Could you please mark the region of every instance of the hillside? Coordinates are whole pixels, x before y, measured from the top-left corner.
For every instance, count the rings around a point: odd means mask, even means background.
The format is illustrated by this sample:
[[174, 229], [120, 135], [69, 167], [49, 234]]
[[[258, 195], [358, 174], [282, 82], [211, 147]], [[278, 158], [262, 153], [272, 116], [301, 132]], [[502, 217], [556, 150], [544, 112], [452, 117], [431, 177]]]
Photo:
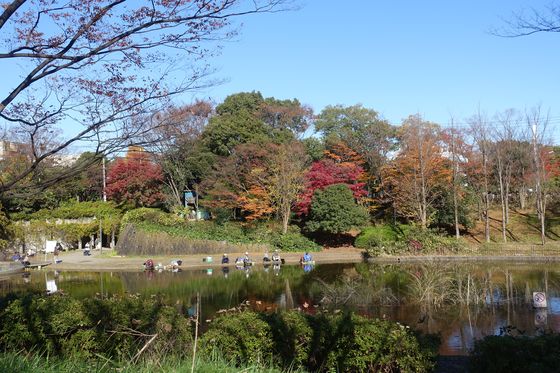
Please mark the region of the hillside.
[[[540, 244], [540, 227], [538, 219], [534, 211], [520, 211], [511, 209], [507, 230], [507, 236], [508, 242], [527, 244]], [[502, 218], [500, 209], [495, 209], [490, 211], [490, 228], [491, 242], [498, 243], [502, 243]], [[547, 241], [551, 243], [556, 243], [560, 244], [560, 216], [556, 215], [552, 217], [550, 213], [547, 217]], [[476, 221], [476, 225], [464, 236], [468, 241], [474, 244], [484, 243], [485, 239], [484, 232], [484, 221]]]

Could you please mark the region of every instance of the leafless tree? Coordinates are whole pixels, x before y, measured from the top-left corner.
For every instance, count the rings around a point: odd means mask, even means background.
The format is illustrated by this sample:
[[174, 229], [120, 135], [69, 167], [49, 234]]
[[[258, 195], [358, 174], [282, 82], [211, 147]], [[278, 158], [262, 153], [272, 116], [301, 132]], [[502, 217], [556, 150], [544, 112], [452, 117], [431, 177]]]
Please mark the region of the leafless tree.
[[490, 220], [489, 216], [490, 204], [490, 193], [489, 189], [490, 169], [489, 159], [490, 155], [490, 146], [491, 142], [487, 117], [479, 111], [476, 115], [469, 119], [470, 129], [471, 135], [474, 142], [475, 149], [481, 157], [480, 161], [481, 171], [480, 169], [481, 178], [475, 183], [480, 184], [479, 193], [483, 206], [482, 214], [483, 216], [485, 227], [485, 238], [486, 242], [490, 242]]
[[[207, 78], [211, 72], [207, 59], [218, 51], [217, 43], [234, 35], [237, 28], [233, 20], [246, 15], [287, 9], [289, 0], [195, 0], [191, 1], [73, 0], [69, 1], [31, 0], [14, 0], [5, 4], [0, 12], [0, 61], [10, 65], [10, 75], [21, 74], [21, 78], [11, 79], [0, 88], [0, 117], [31, 146], [32, 158], [27, 166], [8, 180], [1, 179], [0, 193], [18, 188], [48, 158], [76, 145], [84, 146], [96, 153], [111, 153], [138, 142], [162, 122], [139, 120], [170, 108], [173, 96], [216, 83]], [[64, 136], [58, 136], [55, 141], [44, 143], [40, 138], [64, 128]], [[42, 185], [48, 185], [65, 175], [58, 175], [49, 180], [43, 180]]]
[[547, 185], [548, 176], [545, 164], [548, 156], [547, 149], [544, 145], [546, 140], [546, 131], [548, 123], [548, 115], [543, 115], [539, 106], [538, 107], [526, 112], [526, 122], [532, 133], [533, 161], [533, 168], [535, 184], [536, 210], [540, 225], [541, 242], [544, 246], [546, 239], [546, 217], [547, 195]]
[[505, 26], [498, 29], [491, 30], [492, 33], [498, 36], [507, 37], [517, 37], [526, 36], [538, 33], [549, 32], [560, 32], [560, 6], [556, 2], [552, 2], [542, 9], [532, 8], [515, 12], [512, 15], [509, 19], [505, 20]]

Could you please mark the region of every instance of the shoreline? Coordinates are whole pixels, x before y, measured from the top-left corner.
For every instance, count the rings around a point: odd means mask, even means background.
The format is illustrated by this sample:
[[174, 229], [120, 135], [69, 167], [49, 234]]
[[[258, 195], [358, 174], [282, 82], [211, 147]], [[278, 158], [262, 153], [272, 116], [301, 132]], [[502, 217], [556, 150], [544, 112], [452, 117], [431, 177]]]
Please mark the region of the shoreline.
[[[529, 255], [524, 254], [508, 255], [431, 255], [387, 256], [364, 258], [364, 250], [349, 247], [333, 248], [311, 253], [316, 264], [343, 263], [354, 263], [363, 262], [385, 264], [449, 262], [503, 262], [532, 263], [536, 262], [547, 263], [560, 263], [560, 255], [545, 255], [541, 254]], [[113, 252], [108, 249], [103, 249], [103, 254], [98, 250], [92, 251], [92, 256], [83, 256], [82, 252], [74, 251], [64, 252], [59, 255], [62, 263], [52, 264], [47, 267], [54, 270], [77, 271], [142, 271], [142, 265], [149, 257], [131, 256], [133, 257], [108, 256], [105, 252]], [[156, 263], [169, 264], [172, 259], [179, 259], [183, 261], [182, 270], [222, 267], [221, 261], [221, 255], [209, 254], [194, 254], [196, 255], [156, 256], [150, 258]], [[297, 265], [304, 252], [286, 252], [280, 254], [287, 265]], [[255, 266], [262, 266], [262, 252], [250, 252], [249, 256], [255, 261]], [[39, 254], [32, 258], [31, 263], [45, 262], [43, 254]], [[241, 257], [245, 253], [228, 253], [231, 262], [237, 257]], [[203, 261], [207, 257], [212, 257], [212, 262]], [[53, 258], [50, 254], [46, 261], [52, 262]], [[236, 265], [230, 262], [228, 266]]]

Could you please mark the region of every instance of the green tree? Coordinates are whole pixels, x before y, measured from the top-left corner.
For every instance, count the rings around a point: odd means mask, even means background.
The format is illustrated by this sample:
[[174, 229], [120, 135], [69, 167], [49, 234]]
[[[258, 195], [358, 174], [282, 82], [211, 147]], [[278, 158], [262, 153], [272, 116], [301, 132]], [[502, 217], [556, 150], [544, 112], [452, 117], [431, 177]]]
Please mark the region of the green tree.
[[211, 118], [202, 135], [203, 144], [213, 153], [222, 156], [228, 156], [232, 154], [235, 147], [238, 145], [250, 142], [257, 142], [265, 139], [270, 136], [266, 125], [259, 116], [259, 110], [265, 102], [260, 92], [243, 92], [228, 96], [223, 103], [216, 107], [216, 115]]
[[13, 235], [13, 232], [11, 228], [11, 223], [10, 221], [4, 212], [2, 206], [1, 202], [0, 204], [0, 250], [2, 250], [6, 247]]
[[325, 145], [322, 140], [315, 137], [310, 137], [302, 140], [304, 146], [306, 151], [306, 153], [313, 162], [320, 160], [324, 156], [325, 150]]
[[312, 199], [309, 219], [306, 226], [309, 231], [316, 232], [322, 232], [334, 234], [342, 234], [347, 232], [354, 227], [360, 226], [366, 224], [368, 220], [368, 215], [366, 210], [362, 207], [357, 205], [352, 192], [348, 186], [343, 184], [335, 184], [320, 190], [316, 190]]
[[346, 107], [341, 105], [331, 106], [324, 108], [317, 118], [315, 124], [316, 131], [322, 134], [326, 140], [337, 142], [341, 140], [346, 143], [354, 150], [360, 154], [366, 161], [368, 170], [372, 176], [379, 177], [379, 171], [386, 159], [386, 155], [394, 146], [395, 130], [386, 120], [382, 119], [376, 111], [364, 107], [359, 104]]
[[203, 144], [213, 153], [220, 156], [230, 156], [237, 145], [248, 143], [257, 143], [261, 144], [272, 142], [277, 144], [289, 142], [301, 136], [308, 127], [312, 116], [311, 109], [301, 104], [297, 99], [289, 100], [280, 100], [273, 98], [264, 98], [260, 92], [253, 91], [234, 94], [227, 97], [224, 102], [216, 107], [216, 115], [211, 118], [202, 135]]

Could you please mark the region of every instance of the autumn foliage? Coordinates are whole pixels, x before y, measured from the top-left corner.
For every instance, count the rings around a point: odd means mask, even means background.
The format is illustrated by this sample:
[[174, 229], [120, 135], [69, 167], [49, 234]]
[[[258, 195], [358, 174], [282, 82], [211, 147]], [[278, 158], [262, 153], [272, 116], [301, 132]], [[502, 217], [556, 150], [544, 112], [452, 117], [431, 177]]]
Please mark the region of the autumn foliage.
[[125, 158], [121, 158], [115, 161], [109, 169], [107, 177], [107, 188], [106, 190], [108, 198], [118, 203], [127, 203], [139, 207], [152, 206], [162, 202], [164, 198], [162, 187], [163, 183], [163, 175], [161, 167], [151, 161], [144, 154], [136, 154]]
[[367, 177], [363, 166], [363, 162], [358, 154], [342, 143], [337, 143], [329, 149], [325, 151], [325, 158], [313, 163], [310, 169], [305, 176], [305, 185], [304, 190], [299, 199], [296, 210], [299, 215], [307, 215], [311, 204], [312, 198], [316, 190], [321, 190], [328, 186], [336, 184], [345, 184], [352, 192], [355, 199], [360, 200], [367, 196], [366, 184], [365, 181]]

